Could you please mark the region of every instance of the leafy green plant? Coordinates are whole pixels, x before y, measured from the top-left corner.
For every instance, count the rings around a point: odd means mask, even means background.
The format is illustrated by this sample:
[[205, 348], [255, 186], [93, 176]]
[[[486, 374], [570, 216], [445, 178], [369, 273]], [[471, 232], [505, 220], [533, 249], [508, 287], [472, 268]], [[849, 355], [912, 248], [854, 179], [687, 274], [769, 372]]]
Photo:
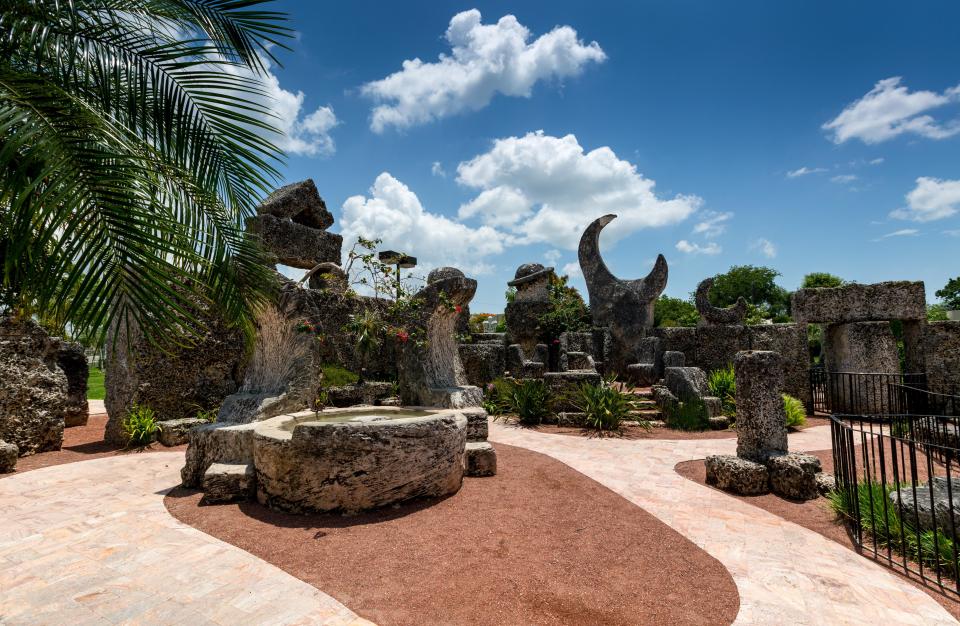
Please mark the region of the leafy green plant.
[[198, 409], [195, 415], [196, 418], [203, 420], [209, 423], [212, 423], [216, 421], [219, 411], [219, 409]]
[[122, 427], [124, 432], [128, 439], [128, 447], [135, 447], [142, 449], [150, 445], [155, 439], [161, 428], [157, 422], [155, 410], [143, 405], [134, 405], [123, 420]]
[[697, 325], [700, 317], [695, 305], [688, 300], [662, 295], [654, 302], [654, 325], [660, 327], [693, 327]]
[[552, 392], [546, 383], [541, 379], [497, 379], [494, 384], [501, 412], [513, 413], [518, 416], [520, 423], [528, 425], [540, 424], [544, 418], [552, 414], [555, 401]]
[[365, 365], [375, 356], [381, 347], [386, 329], [386, 324], [378, 312], [368, 308], [361, 313], [352, 315], [349, 322], [344, 326], [344, 330], [352, 335], [358, 356]]
[[789, 428], [797, 428], [803, 426], [806, 422], [806, 409], [801, 400], [787, 394], [782, 394], [786, 416], [786, 426]]
[[582, 331], [590, 328], [592, 319], [589, 308], [576, 288], [568, 285], [568, 276], [558, 276], [553, 275], [550, 280], [549, 291], [550, 306], [547, 312], [540, 316], [538, 320], [542, 339], [548, 342], [558, 338], [564, 332]]
[[337, 364], [329, 364], [321, 364], [321, 370], [323, 375], [322, 382], [322, 387], [333, 387], [353, 384], [357, 382], [359, 377], [356, 373], [352, 372]]
[[[576, 389], [572, 402], [577, 408], [585, 414], [585, 423], [587, 427], [602, 431], [613, 431], [620, 430], [623, 421], [631, 419], [630, 412], [637, 406], [632, 394], [626, 393], [616, 387], [614, 379], [608, 379], [596, 384], [585, 382], [580, 384]], [[638, 423], [645, 428], [650, 429], [649, 421], [636, 419]]]
[[721, 399], [723, 414], [729, 416], [735, 415], [736, 407], [736, 386], [734, 370], [731, 364], [726, 367], [711, 371], [708, 377], [708, 386], [710, 391], [710, 395]]
[[665, 415], [668, 426], [679, 430], [688, 431], [699, 431], [706, 430], [709, 426], [709, 419], [705, 403], [700, 398], [688, 398], [690, 399], [676, 402], [668, 408]]

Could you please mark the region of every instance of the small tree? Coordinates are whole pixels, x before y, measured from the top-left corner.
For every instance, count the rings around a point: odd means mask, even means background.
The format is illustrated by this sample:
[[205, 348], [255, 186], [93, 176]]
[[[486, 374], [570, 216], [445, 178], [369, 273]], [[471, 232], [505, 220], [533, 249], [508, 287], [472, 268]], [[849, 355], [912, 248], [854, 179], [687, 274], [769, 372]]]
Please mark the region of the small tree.
[[768, 267], [747, 265], [731, 267], [726, 273], [716, 275], [710, 293], [710, 301], [714, 306], [725, 307], [734, 305], [739, 297], [743, 297], [747, 302], [755, 307], [763, 318], [778, 321], [788, 321], [789, 292], [775, 283], [775, 279], [781, 274], [776, 270]]
[[699, 320], [699, 314], [694, 304], [687, 300], [661, 295], [654, 304], [654, 322], [655, 326], [667, 327], [686, 326], [696, 326]]
[[549, 341], [559, 338], [560, 334], [568, 331], [573, 332], [586, 330], [590, 328], [592, 320], [589, 308], [576, 288], [568, 285], [568, 276], [552, 276], [549, 287], [549, 294], [551, 306], [548, 312], [540, 316], [538, 321], [543, 339]]
[[943, 288], [935, 292], [936, 297], [940, 298], [943, 302], [944, 306], [949, 310], [960, 310], [960, 277], [950, 278]]
[[845, 280], [835, 275], [825, 272], [813, 272], [804, 276], [803, 280], [801, 284], [801, 288], [834, 288], [843, 286], [849, 283]]

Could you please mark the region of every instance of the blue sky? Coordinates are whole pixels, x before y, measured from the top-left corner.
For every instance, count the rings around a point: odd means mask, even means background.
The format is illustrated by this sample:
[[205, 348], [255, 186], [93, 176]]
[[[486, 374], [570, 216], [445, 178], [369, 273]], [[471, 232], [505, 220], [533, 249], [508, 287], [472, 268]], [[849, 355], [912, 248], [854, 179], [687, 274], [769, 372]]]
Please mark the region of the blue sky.
[[583, 224], [609, 211], [621, 214], [602, 241], [607, 264], [622, 278], [644, 276], [658, 252], [666, 255], [671, 271], [666, 294], [684, 297], [704, 278], [741, 263], [774, 266], [784, 287], [794, 290], [805, 273], [825, 270], [862, 283], [898, 279], [924, 279], [929, 296], [960, 271], [960, 42], [956, 37], [960, 3], [860, 3], [792, 2], [417, 2], [391, 3], [352, 1], [348, 3], [278, 2], [299, 34], [292, 51], [278, 53], [283, 67], [274, 67], [279, 114], [290, 132], [285, 182], [312, 177], [337, 220], [333, 230], [379, 236], [430, 265], [456, 264], [480, 281], [474, 311], [502, 311], [504, 290], [519, 263], [539, 262], [576, 268], [576, 239]]

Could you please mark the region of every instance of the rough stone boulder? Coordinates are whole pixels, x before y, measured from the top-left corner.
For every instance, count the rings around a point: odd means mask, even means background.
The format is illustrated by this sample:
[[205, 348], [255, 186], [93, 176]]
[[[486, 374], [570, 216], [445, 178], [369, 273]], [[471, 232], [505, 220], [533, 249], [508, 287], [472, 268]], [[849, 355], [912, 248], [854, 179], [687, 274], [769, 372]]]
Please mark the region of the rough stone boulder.
[[474, 343], [461, 343], [458, 347], [460, 359], [463, 365], [466, 378], [469, 384], [481, 387], [491, 382], [502, 375], [506, 369], [506, 349], [501, 338], [500, 342], [478, 342], [475, 338]]
[[708, 391], [708, 384], [705, 372], [699, 368], [693, 367], [670, 367], [665, 369], [665, 385], [677, 398], [684, 401], [695, 398], [702, 398]]
[[67, 377], [57, 362], [63, 341], [49, 336], [45, 330], [32, 320], [0, 316], [0, 439], [17, 446], [20, 456], [60, 449], [63, 438], [64, 421], [69, 401]]
[[195, 311], [205, 326], [191, 346], [166, 345], [162, 347], [151, 343], [134, 327], [113, 326], [108, 334], [105, 382], [106, 391], [105, 406], [109, 417], [105, 432], [106, 441], [122, 444], [126, 442], [121, 423], [133, 405], [142, 405], [154, 409], [159, 421], [195, 417], [198, 410], [214, 410], [220, 407], [226, 397], [237, 391], [242, 380], [245, 363], [245, 347], [242, 335], [205, 310]]
[[488, 436], [489, 429], [487, 412], [482, 408], [477, 407], [462, 410], [461, 413], [467, 420], [467, 441], [472, 442], [485, 441]]
[[923, 281], [892, 281], [873, 284], [852, 284], [834, 288], [810, 288], [797, 290], [791, 297], [791, 314], [796, 321], [802, 323], [836, 323], [901, 320], [926, 320], [926, 295]]
[[471, 477], [484, 477], [497, 475], [497, 459], [495, 450], [489, 442], [484, 441], [482, 442], [468, 442], [465, 447], [464, 460], [465, 475]]
[[710, 303], [709, 294], [714, 282], [713, 277], [701, 281], [697, 288], [695, 298], [696, 307], [700, 315], [699, 326], [743, 325], [747, 314], [747, 301], [742, 297], [738, 298], [734, 306], [726, 308], [715, 307]]
[[253, 462], [253, 432], [255, 424], [234, 425], [212, 424], [200, 426], [191, 430], [188, 435], [189, 443], [186, 453], [186, 464], [181, 470], [182, 486], [189, 488], [201, 488], [205, 472], [213, 463], [245, 464]]
[[247, 218], [246, 225], [248, 231], [258, 237], [261, 244], [275, 259], [278, 263], [302, 269], [311, 269], [321, 262], [339, 262], [341, 254], [342, 235], [312, 228], [267, 214]]
[[162, 446], [171, 447], [181, 445], [187, 443], [189, 439], [189, 433], [192, 429], [208, 423], [207, 421], [199, 418], [182, 418], [182, 419], [162, 421], [158, 423], [160, 430], [157, 436], [157, 440]]
[[828, 494], [836, 489], [836, 481], [834, 475], [823, 472], [816, 473], [816, 481], [818, 492], [823, 496], [827, 496]]
[[325, 230], [334, 224], [334, 216], [329, 212], [312, 179], [308, 179], [303, 181], [286, 185], [272, 192], [256, 211], [260, 214], [267, 214], [283, 219], [289, 219], [295, 223], [315, 229]]
[[0, 473], [6, 473], [14, 471], [17, 463], [19, 452], [18, 447], [14, 444], [0, 440]]
[[801, 500], [816, 499], [819, 494], [817, 476], [821, 471], [821, 464], [819, 459], [812, 455], [796, 453], [790, 453], [783, 455], [771, 456], [767, 461], [771, 491], [782, 497]]
[[206, 471], [203, 476], [202, 487], [204, 493], [202, 501], [209, 504], [231, 502], [250, 499], [256, 494], [256, 475], [253, 465], [249, 463], [244, 464], [240, 463], [231, 464], [223, 463], [214, 463]]
[[[900, 506], [902, 515], [912, 521], [918, 517], [921, 530], [932, 530], [936, 524], [937, 532], [950, 536], [954, 527], [960, 536], [960, 479], [953, 475], [949, 483], [946, 477], [935, 477], [925, 486], [917, 486], [915, 498], [912, 487], [891, 491], [889, 497], [894, 506]], [[951, 491], [953, 496], [951, 508]]]
[[598, 386], [602, 381], [602, 377], [598, 372], [591, 370], [573, 370], [564, 372], [547, 372], [543, 374], [544, 381], [549, 388], [554, 399], [554, 410], [559, 411], [574, 411], [579, 409], [574, 403], [575, 396], [580, 385], [584, 383]]
[[335, 407], [346, 407], [358, 405], [375, 405], [394, 395], [393, 383], [380, 381], [364, 381], [366, 382], [326, 388], [329, 405]]
[[737, 353], [734, 362], [736, 388], [737, 426], [737, 456], [763, 463], [772, 455], [786, 454], [788, 449], [785, 408], [782, 396], [784, 375], [782, 358], [779, 353], [768, 351], [745, 351]]
[[742, 495], [761, 495], [769, 492], [768, 481], [768, 471], [765, 465], [735, 456], [729, 455], [711, 455], [706, 458], [706, 482], [721, 489]]
[[67, 379], [67, 390], [66, 411], [64, 417], [66, 427], [70, 427], [86, 425], [89, 415], [89, 407], [87, 399], [87, 393], [89, 369], [83, 346], [75, 342], [62, 342], [58, 353], [57, 362]]

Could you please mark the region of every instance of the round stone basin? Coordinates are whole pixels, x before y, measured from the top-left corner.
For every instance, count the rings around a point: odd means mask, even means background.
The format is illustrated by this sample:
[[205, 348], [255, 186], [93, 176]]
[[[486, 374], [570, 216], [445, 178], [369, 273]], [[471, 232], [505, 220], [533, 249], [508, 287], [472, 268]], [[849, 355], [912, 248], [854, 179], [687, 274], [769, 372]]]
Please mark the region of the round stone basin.
[[467, 418], [457, 410], [387, 407], [327, 409], [318, 415], [311, 411], [279, 416], [255, 424], [253, 439], [254, 464], [257, 476], [259, 501], [273, 508], [291, 512], [354, 512], [421, 497], [440, 497], [459, 491], [463, 476], [463, 455], [466, 442]]

